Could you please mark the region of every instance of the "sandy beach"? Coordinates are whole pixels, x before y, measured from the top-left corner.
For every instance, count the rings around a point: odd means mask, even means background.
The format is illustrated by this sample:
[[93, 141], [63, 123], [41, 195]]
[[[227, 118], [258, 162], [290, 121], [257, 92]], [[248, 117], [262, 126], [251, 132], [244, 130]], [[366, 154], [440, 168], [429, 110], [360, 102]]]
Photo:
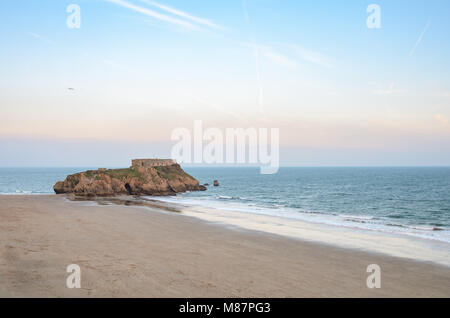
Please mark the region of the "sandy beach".
[[[309, 242], [261, 232], [229, 227], [204, 221], [165, 209], [142, 206], [100, 205], [93, 202], [76, 202], [57, 195], [0, 195], [0, 297], [405, 297], [450, 297], [450, 268], [439, 265]], [[369, 264], [378, 264], [381, 268], [381, 289], [369, 289], [366, 285], [366, 269]], [[66, 288], [66, 266], [77, 263], [81, 269], [81, 289]]]

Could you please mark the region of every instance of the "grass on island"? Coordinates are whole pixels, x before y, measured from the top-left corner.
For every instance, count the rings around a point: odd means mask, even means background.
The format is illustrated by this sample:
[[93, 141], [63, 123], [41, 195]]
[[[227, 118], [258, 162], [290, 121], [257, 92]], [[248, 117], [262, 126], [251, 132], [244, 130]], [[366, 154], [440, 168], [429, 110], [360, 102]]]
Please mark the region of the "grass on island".
[[111, 178], [122, 179], [128, 177], [142, 178], [142, 174], [139, 171], [132, 168], [125, 168], [121, 169], [114, 169], [108, 170], [101, 172], [111, 177]]
[[[95, 170], [89, 170], [83, 173], [86, 177], [91, 178], [95, 177], [98, 181], [101, 175], [107, 175], [112, 178], [117, 179], [123, 179], [128, 177], [132, 177], [140, 179], [144, 177], [140, 171], [131, 167], [132, 168], [112, 169], [108, 169], [103, 171]], [[159, 177], [168, 180], [174, 180], [178, 177], [186, 177], [195, 180], [194, 178], [183, 170], [177, 165], [173, 165], [171, 166], [161, 166], [153, 167], [156, 171]]]
[[185, 177], [195, 180], [193, 177], [188, 174], [177, 165], [174, 165], [170, 166], [165, 166], [153, 167], [157, 172], [160, 177], [170, 180], [175, 180], [178, 176]]
[[134, 177], [140, 179], [142, 178], [142, 174], [139, 171], [132, 168], [124, 168], [122, 169], [108, 169], [103, 171], [95, 170], [89, 170], [84, 172], [84, 175], [89, 178], [95, 177], [98, 181], [99, 180], [101, 175], [107, 175], [112, 178], [117, 179], [122, 179], [128, 177]]

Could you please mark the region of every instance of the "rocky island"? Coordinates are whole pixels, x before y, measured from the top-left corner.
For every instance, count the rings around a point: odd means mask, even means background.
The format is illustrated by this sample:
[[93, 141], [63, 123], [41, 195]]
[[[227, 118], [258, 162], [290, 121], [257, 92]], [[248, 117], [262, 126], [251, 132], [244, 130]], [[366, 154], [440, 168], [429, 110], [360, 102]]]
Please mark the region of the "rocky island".
[[109, 169], [101, 168], [97, 170], [90, 170], [67, 176], [65, 181], [60, 181], [55, 184], [53, 188], [56, 194], [70, 193], [81, 196], [100, 196], [129, 195], [138, 195], [165, 196], [188, 191], [203, 191], [207, 188], [198, 184], [200, 182], [185, 172], [176, 161], [169, 159], [134, 159], [132, 163], [131, 167], [122, 169]]

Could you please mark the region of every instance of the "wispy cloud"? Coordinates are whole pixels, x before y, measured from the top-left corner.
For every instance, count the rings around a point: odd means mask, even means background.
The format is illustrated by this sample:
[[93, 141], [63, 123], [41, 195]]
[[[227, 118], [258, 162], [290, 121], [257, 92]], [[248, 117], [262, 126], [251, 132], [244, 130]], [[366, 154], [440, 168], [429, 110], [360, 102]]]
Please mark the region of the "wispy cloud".
[[264, 52], [264, 56], [269, 59], [273, 62], [282, 66], [288, 67], [292, 68], [298, 66], [298, 62], [284, 55], [269, 49], [270, 50], [268, 50]]
[[219, 105], [220, 104], [212, 103], [208, 102], [198, 97], [190, 95], [189, 97], [198, 103], [209, 107], [214, 109], [222, 113], [232, 117], [237, 120], [242, 121], [247, 121], [239, 114], [228, 110], [224, 107]]
[[416, 42], [411, 50], [409, 54], [409, 56], [413, 56], [417, 47], [418, 47], [421, 42], [423, 37], [427, 30], [431, 22], [430, 18], [419, 36]]
[[253, 49], [257, 49], [257, 50], [262, 53], [260, 54], [272, 62], [281, 66], [283, 66], [293, 68], [297, 66], [298, 66], [298, 61], [282, 53], [270, 46], [257, 44], [255, 43], [240, 43], [240, 45]]
[[142, 2], [160, 9], [172, 14], [173, 14], [191, 21], [195, 23], [209, 27], [215, 29], [222, 30], [226, 29], [221, 26], [209, 20], [195, 16], [177, 9], [164, 5], [154, 1], [148, 0], [139, 0]]
[[40, 40], [49, 44], [55, 44], [55, 42], [44, 37], [37, 33], [31, 32], [26, 32], [27, 35], [31, 36], [36, 39]]
[[293, 45], [294, 49], [298, 56], [302, 59], [308, 62], [325, 67], [330, 68], [334, 67], [334, 61], [330, 58], [326, 56], [321, 53], [309, 50], [297, 45]]
[[182, 27], [186, 29], [193, 30], [201, 30], [201, 28], [189, 22], [163, 14], [159, 13], [143, 7], [135, 5], [126, 1], [122, 0], [104, 0], [106, 1], [123, 7], [140, 13], [153, 18]]
[[280, 53], [280, 51], [270, 46], [262, 45], [253, 43], [244, 45], [258, 49], [264, 57], [279, 65], [287, 67], [294, 68], [300, 64], [300, 60], [302, 60], [318, 65], [325, 67], [330, 68], [334, 67], [334, 60], [318, 52], [311, 51], [304, 48], [298, 45], [289, 44], [282, 45], [285, 49], [281, 51], [289, 52], [288, 54]]
[[395, 82], [391, 82], [388, 88], [384, 88], [378, 89], [373, 90], [372, 93], [376, 95], [389, 95], [406, 93], [407, 91], [403, 89], [400, 89], [395, 86], [397, 86]]

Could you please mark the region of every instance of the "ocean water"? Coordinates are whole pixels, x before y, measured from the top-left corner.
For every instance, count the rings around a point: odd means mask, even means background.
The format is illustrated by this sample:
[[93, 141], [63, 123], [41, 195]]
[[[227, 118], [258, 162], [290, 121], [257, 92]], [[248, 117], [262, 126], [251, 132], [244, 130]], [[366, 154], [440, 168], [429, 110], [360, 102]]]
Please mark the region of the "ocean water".
[[69, 168], [0, 168], [0, 194], [54, 194], [53, 185], [58, 181], [63, 181], [67, 175], [91, 169], [98, 169], [96, 168], [76, 168], [73, 167]]
[[[192, 206], [198, 206], [220, 210], [241, 212], [250, 215], [272, 216], [292, 220], [298, 220], [356, 229], [388, 233], [394, 233], [450, 243], [450, 167], [422, 168], [356, 168], [281, 168], [276, 175], [261, 175], [258, 168], [240, 167], [212, 168], [188, 167], [184, 169], [199, 180], [201, 184], [209, 183], [208, 191], [180, 194], [175, 197], [157, 197], [158, 200]], [[53, 184], [69, 175], [89, 168], [0, 168], [0, 194], [44, 194], [53, 193]], [[220, 187], [211, 186], [215, 179], [219, 180]]]
[[[258, 168], [237, 168], [187, 168], [186, 171], [197, 178], [201, 184], [209, 183], [208, 191], [183, 194], [173, 197], [159, 199], [166, 201], [190, 205], [197, 205], [217, 209], [281, 217], [350, 228], [401, 234], [450, 243], [450, 167], [422, 168], [373, 167], [367, 168], [358, 167], [340, 168], [281, 168], [276, 175], [261, 175]], [[220, 181], [220, 187], [212, 187], [214, 178]]]

